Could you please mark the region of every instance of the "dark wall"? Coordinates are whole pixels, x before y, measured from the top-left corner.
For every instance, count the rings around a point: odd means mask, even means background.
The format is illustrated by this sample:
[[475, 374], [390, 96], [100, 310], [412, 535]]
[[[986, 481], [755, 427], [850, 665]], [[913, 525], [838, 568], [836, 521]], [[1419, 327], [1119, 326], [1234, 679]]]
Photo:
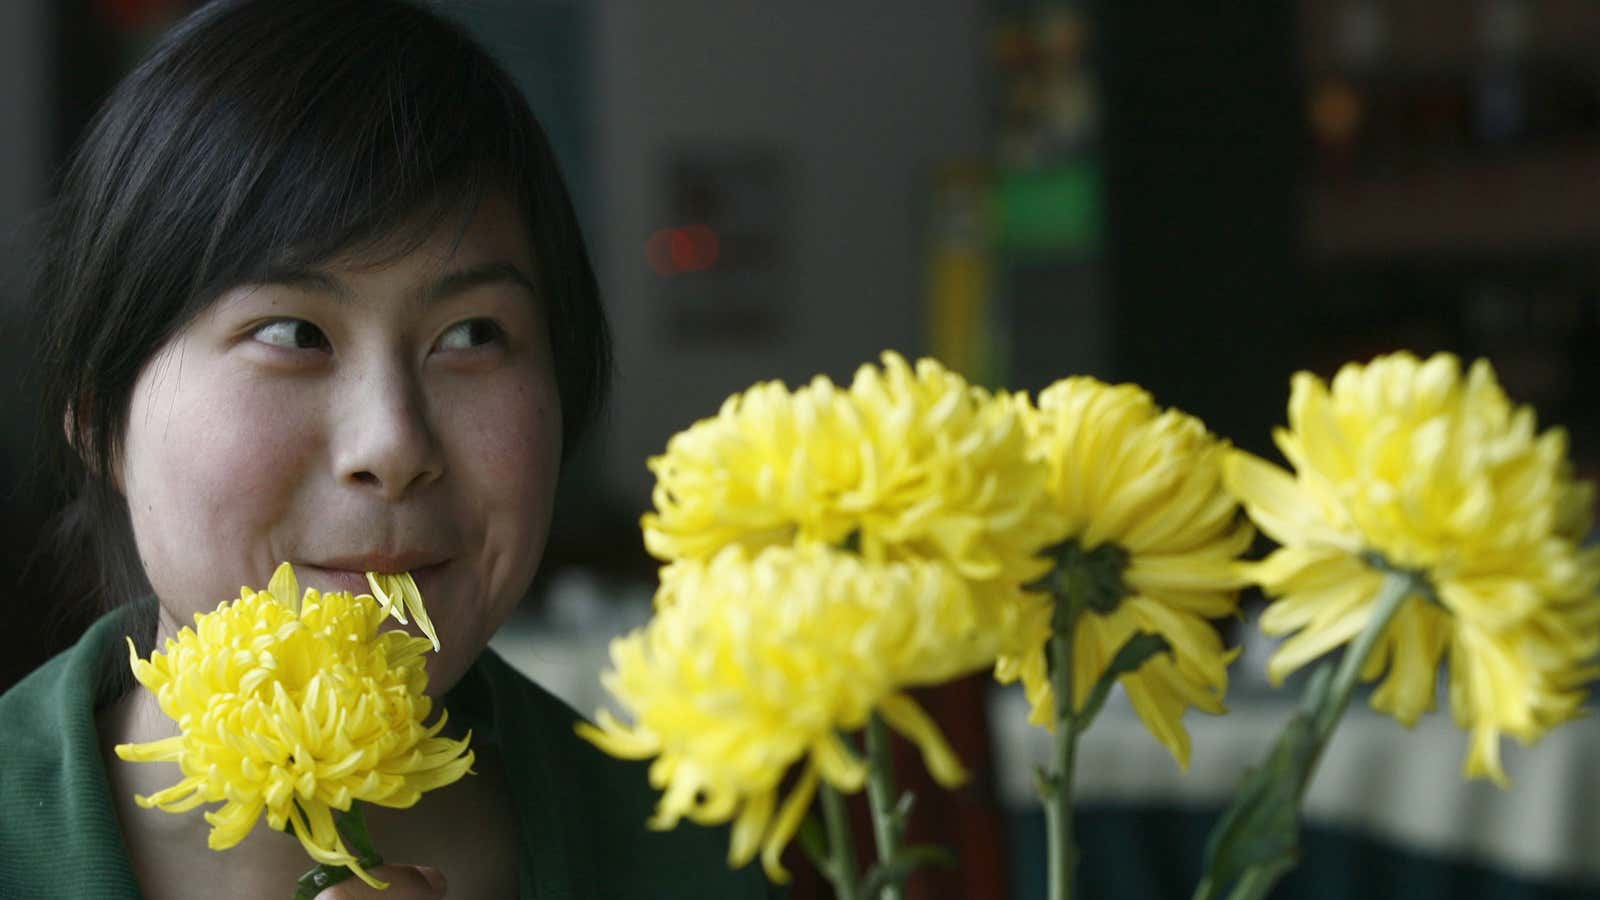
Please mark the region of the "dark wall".
[[1143, 383], [1163, 406], [1178, 406], [1203, 418], [1214, 431], [1258, 453], [1270, 447], [1269, 428], [1283, 421], [1289, 381], [1304, 339], [1296, 318], [1304, 299], [1296, 262], [1299, 216], [1295, 196], [1301, 141], [1300, 88], [1295, 70], [1293, 5], [1275, 0], [1121, 2], [1102, 0], [1097, 8], [1104, 93], [1103, 149], [1107, 176], [1107, 278], [1113, 306], [1116, 378]]
[[[127, 5], [127, 10], [147, 10], [151, 23], [118, 19], [113, 6], [88, 0], [60, 0], [31, 6], [35, 13], [25, 19], [26, 32], [8, 35], [27, 42], [34, 55], [27, 59], [29, 86], [18, 87], [34, 117], [6, 119], [12, 152], [25, 145], [41, 162], [29, 172], [25, 198], [7, 208], [0, 224], [0, 380], [6, 392], [0, 424], [5, 449], [0, 455], [0, 613], [7, 626], [0, 658], [0, 692], [71, 643], [93, 617], [78, 598], [57, 592], [59, 569], [87, 565], [83, 559], [57, 559], [46, 555], [51, 517], [61, 501], [60, 487], [46, 461], [60, 435], [52, 424], [41, 420], [38, 401], [40, 324], [28, 294], [44, 204], [53, 190], [53, 178], [106, 95], [167, 17], [176, 17], [189, 5], [189, 0]], [[20, 64], [14, 55], [6, 64]]]

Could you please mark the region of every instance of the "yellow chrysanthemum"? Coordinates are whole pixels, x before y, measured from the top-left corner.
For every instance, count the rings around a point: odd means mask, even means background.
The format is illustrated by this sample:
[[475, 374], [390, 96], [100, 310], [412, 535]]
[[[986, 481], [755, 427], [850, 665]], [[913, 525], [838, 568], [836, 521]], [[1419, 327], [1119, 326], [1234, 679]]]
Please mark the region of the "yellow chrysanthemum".
[[[1159, 411], [1148, 394], [1134, 385], [1111, 386], [1085, 376], [1059, 381], [1040, 394], [1037, 410], [1022, 396], [1013, 401], [1028, 424], [1035, 452], [1048, 462], [1048, 495], [1067, 520], [1068, 565], [1088, 568], [1086, 607], [1077, 620], [1072, 647], [1074, 708], [1079, 710], [1119, 649], [1138, 631], [1161, 635], [1171, 648], [1120, 679], [1141, 719], [1185, 768], [1189, 757], [1189, 737], [1180, 719], [1188, 707], [1221, 714], [1229, 663], [1237, 651], [1226, 651], [1210, 619], [1235, 615], [1240, 578], [1232, 566], [1254, 536], [1220, 479], [1225, 444], [1212, 436], [1198, 419], [1175, 410]], [[1052, 604], [1039, 600], [1030, 609], [1031, 623], [1020, 632], [1020, 642], [1000, 658], [996, 672], [1001, 681], [1022, 680], [1033, 709], [1032, 722], [1053, 725], [1055, 704], [1045, 655], [1052, 628]]]
[[1012, 407], [927, 358], [913, 369], [897, 354], [885, 352], [882, 368], [862, 365], [847, 392], [820, 376], [792, 394], [778, 381], [759, 385], [728, 399], [716, 417], [699, 422], [670, 440], [666, 453], [648, 462], [658, 480], [653, 494], [656, 510], [642, 518], [647, 549], [662, 560], [707, 559], [731, 543], [753, 550], [807, 539], [836, 546], [853, 537], [867, 560], [946, 559], [968, 579], [1018, 584], [1041, 576], [1050, 565], [1038, 552], [1059, 535], [1059, 523], [1040, 490], [1044, 472], [1026, 456], [1026, 436]]
[[1506, 783], [1498, 753], [1502, 731], [1529, 742], [1578, 712], [1589, 663], [1600, 648], [1600, 605], [1593, 594], [1600, 579], [1600, 555], [1578, 547], [1589, 526], [1594, 489], [1573, 478], [1561, 429], [1537, 433], [1533, 410], [1511, 404], [1482, 359], [1462, 377], [1457, 358], [1441, 353], [1424, 362], [1405, 352], [1342, 368], [1330, 386], [1306, 372], [1293, 377], [1288, 428], [1274, 435], [1294, 473], [1238, 451], [1226, 463], [1227, 478], [1257, 524], [1282, 547], [1247, 570], [1276, 599], [1261, 618], [1264, 632], [1291, 635], [1268, 665], [1274, 681], [1356, 636], [1368, 622], [1385, 569], [1415, 573], [1426, 581], [1425, 592], [1406, 598], [1361, 671], [1365, 681], [1387, 676], [1372, 698], [1374, 707], [1409, 725], [1433, 706], [1438, 666], [1448, 652], [1451, 705], [1457, 721], [1472, 732], [1464, 772]]
[[335, 828], [332, 810], [348, 810], [354, 800], [403, 809], [416, 803], [422, 793], [454, 782], [468, 772], [474, 759], [469, 734], [459, 742], [438, 736], [447, 718], [443, 712], [432, 726], [422, 724], [432, 711], [423, 659], [431, 643], [396, 630], [377, 633], [387, 614], [371, 596], [306, 590], [302, 598], [292, 570], [286, 562], [274, 575], [266, 592], [242, 588], [240, 598], [203, 614], [145, 661], [129, 646], [134, 677], [156, 695], [162, 711], [178, 723], [180, 735], [144, 744], [120, 744], [114, 749], [124, 761], [177, 761], [184, 776], [178, 783], [151, 796], [134, 798], [140, 805], [178, 813], [206, 803], [223, 802], [222, 808], [205, 813], [212, 850], [232, 848], [250, 832], [264, 811], [270, 827], [283, 831], [290, 824], [308, 854], [319, 863], [348, 867], [369, 884], [383, 886], [361, 867]]
[[[705, 825], [733, 820], [729, 863], [742, 866], [760, 850], [765, 869], [776, 880], [787, 879], [778, 858], [805, 815], [821, 779], [847, 792], [862, 788], [867, 769], [840, 734], [862, 728], [874, 712], [918, 744], [934, 777], [949, 786], [963, 779], [961, 766], [927, 715], [903, 691], [909, 685], [944, 680], [958, 664], [981, 666], [994, 657], [991, 632], [970, 622], [964, 642], [953, 637], [952, 619], [971, 614], [967, 582], [942, 564], [922, 562], [874, 564], [848, 553], [812, 544], [795, 548], [771, 546], [752, 558], [741, 546], [730, 546], [708, 563], [682, 562], [663, 571], [657, 615], [647, 626], [613, 642], [606, 686], [636, 720], [628, 726], [602, 710], [598, 728], [580, 725], [580, 733], [609, 753], [626, 758], [656, 758], [650, 769], [651, 783], [665, 791], [651, 826], [671, 829], [683, 816]], [[802, 765], [797, 784], [780, 804], [780, 784], [794, 765]]]

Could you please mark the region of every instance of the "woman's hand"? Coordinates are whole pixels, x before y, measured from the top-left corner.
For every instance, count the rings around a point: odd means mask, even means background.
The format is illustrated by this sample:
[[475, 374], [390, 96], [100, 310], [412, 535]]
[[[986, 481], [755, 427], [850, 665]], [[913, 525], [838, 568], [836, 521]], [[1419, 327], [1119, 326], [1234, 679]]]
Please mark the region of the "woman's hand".
[[354, 878], [348, 879], [317, 894], [314, 900], [435, 900], [446, 896], [446, 880], [439, 870], [427, 866], [385, 865], [371, 871], [378, 880], [389, 882], [388, 890], [379, 891]]

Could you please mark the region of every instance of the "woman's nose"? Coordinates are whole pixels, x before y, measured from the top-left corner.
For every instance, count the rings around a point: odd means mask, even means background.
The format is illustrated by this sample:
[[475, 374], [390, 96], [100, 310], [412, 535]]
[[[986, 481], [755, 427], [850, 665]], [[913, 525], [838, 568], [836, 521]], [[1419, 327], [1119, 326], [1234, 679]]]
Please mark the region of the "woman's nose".
[[386, 500], [397, 501], [444, 475], [443, 451], [429, 415], [424, 396], [417, 380], [397, 371], [366, 376], [347, 393], [346, 402], [340, 405], [340, 421], [335, 424], [332, 445], [340, 482], [375, 490]]

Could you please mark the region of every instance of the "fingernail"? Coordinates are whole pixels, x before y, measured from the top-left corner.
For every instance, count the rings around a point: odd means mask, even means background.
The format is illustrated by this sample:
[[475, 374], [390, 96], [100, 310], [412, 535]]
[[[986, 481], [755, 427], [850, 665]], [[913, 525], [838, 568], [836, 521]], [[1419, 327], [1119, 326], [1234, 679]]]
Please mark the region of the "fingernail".
[[432, 889], [442, 891], [446, 888], [446, 879], [442, 872], [435, 868], [423, 866], [415, 867], [418, 872], [428, 883]]

